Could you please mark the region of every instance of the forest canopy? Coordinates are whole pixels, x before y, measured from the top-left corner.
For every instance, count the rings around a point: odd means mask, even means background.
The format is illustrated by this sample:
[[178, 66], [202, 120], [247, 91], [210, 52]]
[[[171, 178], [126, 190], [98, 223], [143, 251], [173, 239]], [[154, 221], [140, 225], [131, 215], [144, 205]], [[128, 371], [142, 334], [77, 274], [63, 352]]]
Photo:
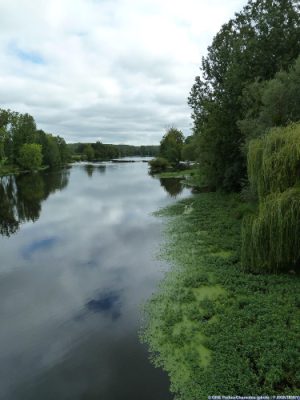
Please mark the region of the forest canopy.
[[299, 100], [291, 110], [278, 113], [278, 96], [283, 96], [287, 99], [280, 102], [290, 105], [300, 94], [292, 84], [286, 85], [288, 70], [296, 83], [295, 75], [299, 69], [299, 61], [294, 65], [294, 70], [290, 70], [300, 53], [300, 6], [298, 1], [290, 0], [250, 0], [245, 7], [224, 25], [216, 35], [208, 49], [207, 57], [203, 57], [200, 69], [201, 75], [196, 77], [189, 96], [188, 102], [192, 109], [193, 129], [193, 138], [201, 168], [211, 186], [231, 191], [239, 189], [246, 176], [246, 158], [245, 143], [249, 135], [256, 136], [264, 133], [265, 129], [283, 123], [295, 121], [299, 118]]

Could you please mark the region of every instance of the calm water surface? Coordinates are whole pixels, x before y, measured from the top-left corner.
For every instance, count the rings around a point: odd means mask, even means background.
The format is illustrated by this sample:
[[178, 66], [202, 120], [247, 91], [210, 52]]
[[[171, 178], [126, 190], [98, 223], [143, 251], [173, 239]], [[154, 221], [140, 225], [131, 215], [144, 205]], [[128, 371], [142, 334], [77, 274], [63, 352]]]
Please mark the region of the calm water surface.
[[70, 169], [47, 173], [0, 178], [0, 316], [1, 320], [0, 337], [0, 399], [11, 400], [68, 400], [165, 400], [170, 399], [168, 377], [149, 363], [146, 349], [139, 343], [137, 334], [141, 315], [140, 311], [141, 305], [153, 292], [166, 267], [155, 259], [161, 237], [161, 222], [150, 213], [189, 193], [177, 180], [159, 180], [149, 177], [146, 163], [118, 164], [75, 165]]

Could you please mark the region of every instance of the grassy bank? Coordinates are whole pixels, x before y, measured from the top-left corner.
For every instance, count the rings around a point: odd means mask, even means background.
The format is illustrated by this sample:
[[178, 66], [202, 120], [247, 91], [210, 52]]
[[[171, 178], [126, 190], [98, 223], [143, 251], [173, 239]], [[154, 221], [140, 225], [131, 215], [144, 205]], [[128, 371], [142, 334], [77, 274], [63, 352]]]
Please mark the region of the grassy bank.
[[184, 180], [184, 183], [186, 186], [202, 188], [200, 187], [206, 187], [207, 184], [206, 181], [201, 173], [199, 168], [193, 168], [191, 169], [178, 170], [162, 172], [154, 174], [155, 177], [160, 178], [175, 178]]
[[185, 169], [183, 170], [178, 170], [156, 173], [155, 176], [159, 178], [178, 178], [185, 179], [195, 175], [197, 172], [197, 170], [195, 169]]
[[[46, 165], [42, 166], [38, 168], [33, 171], [21, 169], [21, 168], [15, 165], [3, 165], [5, 166], [0, 166], [0, 178], [1, 176], [12, 175], [17, 175], [19, 174], [32, 172], [39, 171], [43, 171], [49, 169], [50, 167]], [[56, 167], [54, 168], [61, 168], [67, 166], [65, 165], [61, 165]]]
[[240, 239], [241, 219], [246, 207], [241, 204], [237, 196], [206, 193], [181, 201], [170, 207], [159, 212], [159, 215], [166, 218], [166, 239], [161, 256], [172, 264], [171, 270], [167, 273], [158, 290], [146, 307], [145, 325], [142, 336], [144, 341], [148, 344], [154, 363], [167, 371], [170, 377], [172, 391], [182, 400], [206, 399], [210, 395], [300, 395], [299, 345], [300, 341], [300, 277], [292, 274], [278, 275], [254, 275], [242, 271], [240, 264]]
[[0, 165], [0, 176], [4, 176], [9, 175], [16, 174], [20, 173], [20, 170], [18, 166], [10, 165]]

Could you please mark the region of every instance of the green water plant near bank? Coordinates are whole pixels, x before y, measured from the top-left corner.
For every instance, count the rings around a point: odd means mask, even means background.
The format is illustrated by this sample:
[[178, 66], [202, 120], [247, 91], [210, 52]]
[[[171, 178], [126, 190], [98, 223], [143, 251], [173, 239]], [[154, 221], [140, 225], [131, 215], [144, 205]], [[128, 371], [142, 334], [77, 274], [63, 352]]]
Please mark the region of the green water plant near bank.
[[194, 169], [186, 169], [182, 170], [176, 170], [158, 173], [154, 175], [157, 177], [162, 178], [176, 178], [185, 179], [189, 177], [194, 176], [197, 172], [198, 174], [198, 170]]
[[166, 240], [160, 256], [169, 261], [172, 267], [165, 277], [156, 293], [146, 307], [145, 317], [142, 339], [148, 344], [153, 362], [168, 372], [171, 383], [171, 389], [179, 400], [204, 400], [210, 395], [300, 395], [299, 345], [300, 341], [300, 279], [298, 275], [290, 274], [265, 274], [257, 275], [244, 272], [240, 264], [241, 235], [240, 234], [242, 214], [248, 212], [247, 206], [240, 202], [238, 195], [223, 195], [216, 193], [206, 193], [193, 196], [159, 212], [160, 216], [166, 218]]
[[[20, 168], [19, 166], [13, 165], [7, 165], [1, 166], [0, 164], [0, 177], [11, 175], [18, 175], [24, 173], [32, 172], [32, 170], [28, 169]], [[41, 171], [45, 170], [49, 168], [49, 166], [44, 165], [37, 168], [33, 170], [36, 171]]]
[[207, 183], [204, 176], [201, 173], [200, 169], [196, 167], [193, 167], [193, 168], [181, 170], [176, 170], [157, 173], [154, 174], [155, 177], [160, 178], [175, 178], [180, 179], [183, 181], [186, 186], [199, 188], [203, 188], [207, 187]]

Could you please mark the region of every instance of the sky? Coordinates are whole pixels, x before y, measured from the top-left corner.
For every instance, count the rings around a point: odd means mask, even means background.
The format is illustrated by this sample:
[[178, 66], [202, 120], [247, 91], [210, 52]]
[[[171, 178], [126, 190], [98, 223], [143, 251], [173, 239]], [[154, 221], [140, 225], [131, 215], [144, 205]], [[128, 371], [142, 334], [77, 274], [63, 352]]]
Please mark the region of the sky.
[[200, 73], [199, 68], [202, 58], [222, 24], [226, 22], [245, 6], [246, 0], [157, 0], [0, 0], [0, 108], [29, 113], [35, 118], [38, 128], [65, 138], [67, 142], [93, 142], [135, 144], [157, 144], [168, 127], [175, 126], [187, 136], [191, 133], [191, 111], [187, 104], [187, 99], [195, 77]]

